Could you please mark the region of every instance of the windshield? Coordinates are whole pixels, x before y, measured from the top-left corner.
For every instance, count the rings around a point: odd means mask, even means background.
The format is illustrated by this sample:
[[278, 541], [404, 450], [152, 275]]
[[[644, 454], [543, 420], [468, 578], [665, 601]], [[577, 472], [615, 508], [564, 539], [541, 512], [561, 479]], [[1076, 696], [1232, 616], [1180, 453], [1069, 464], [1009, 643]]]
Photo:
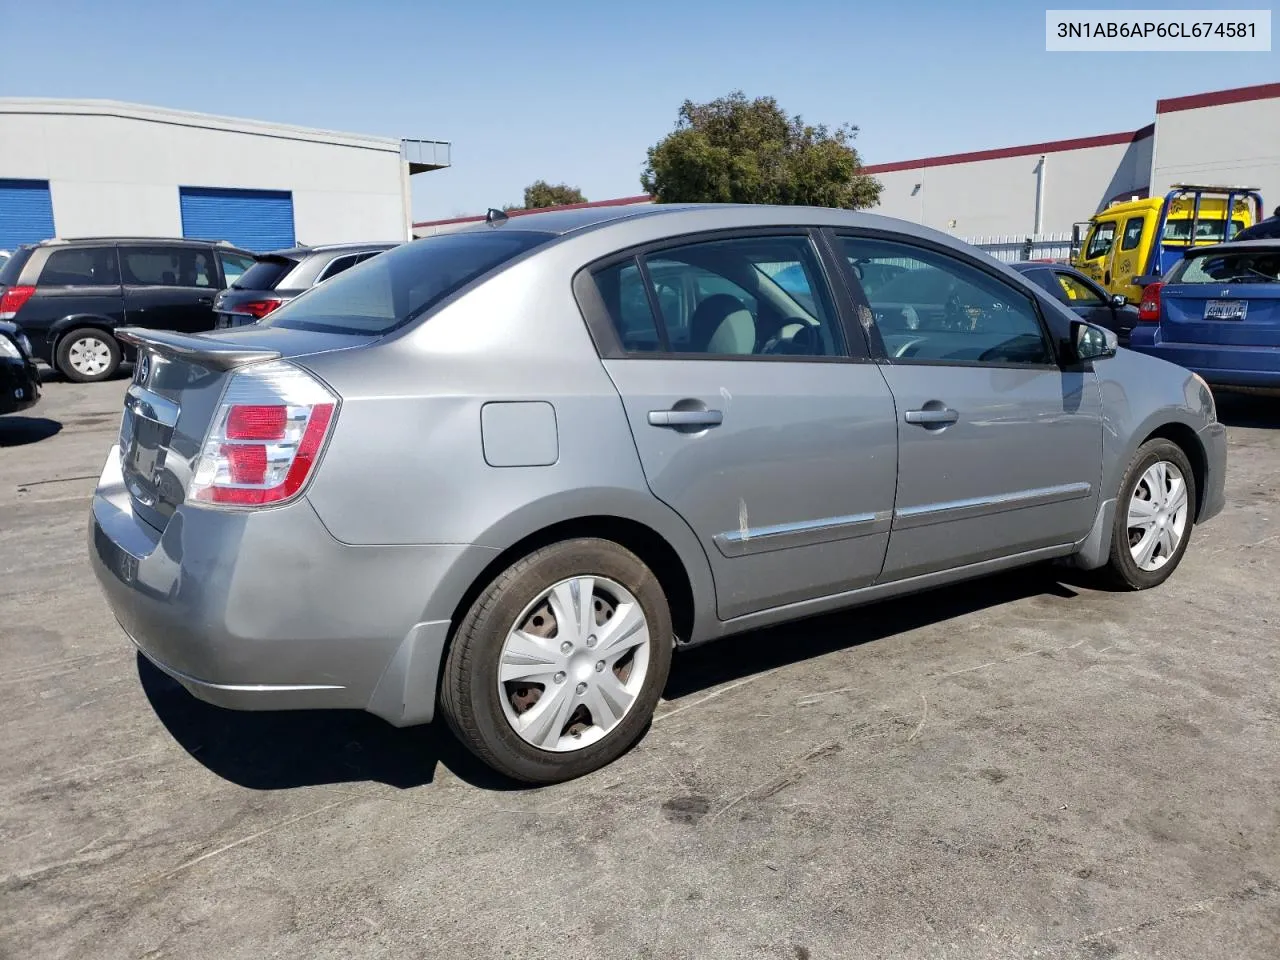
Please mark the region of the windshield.
[[410, 242], [367, 260], [312, 289], [266, 317], [258, 326], [302, 329], [326, 332], [381, 336], [415, 319], [441, 300], [492, 269], [553, 238], [552, 234], [503, 230], [446, 234]]
[[236, 289], [255, 290], [273, 290], [284, 276], [297, 266], [297, 261], [283, 257], [260, 257], [233, 281], [232, 287]]
[[1271, 283], [1280, 282], [1280, 249], [1272, 248], [1247, 252], [1237, 251], [1199, 255], [1186, 258], [1174, 266], [1167, 279], [1168, 283], [1196, 284], [1201, 283]]

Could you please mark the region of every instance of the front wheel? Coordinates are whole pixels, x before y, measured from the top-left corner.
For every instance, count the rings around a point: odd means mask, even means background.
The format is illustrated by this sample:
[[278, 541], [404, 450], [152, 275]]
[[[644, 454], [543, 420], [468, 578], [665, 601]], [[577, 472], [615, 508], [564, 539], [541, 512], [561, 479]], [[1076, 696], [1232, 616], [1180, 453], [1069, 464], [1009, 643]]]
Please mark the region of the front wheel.
[[55, 359], [56, 368], [69, 380], [82, 383], [103, 381], [114, 375], [121, 361], [120, 346], [112, 335], [96, 328], [80, 328], [67, 333], [58, 343]]
[[1154, 587], [1165, 581], [1177, 567], [1186, 551], [1194, 521], [1196, 498], [1195, 478], [1188, 459], [1180, 447], [1166, 439], [1153, 439], [1139, 448], [1125, 475], [1118, 500], [1107, 572], [1117, 585], [1134, 590]]
[[607, 765], [633, 745], [649, 722], [667, 678], [674, 643], [669, 606], [658, 579], [637, 556], [612, 541], [584, 538], [546, 546], [512, 565], [483, 591], [459, 625], [445, 665], [441, 693], [441, 710], [458, 739], [488, 765], [511, 778], [532, 783], [551, 783], [572, 779]]

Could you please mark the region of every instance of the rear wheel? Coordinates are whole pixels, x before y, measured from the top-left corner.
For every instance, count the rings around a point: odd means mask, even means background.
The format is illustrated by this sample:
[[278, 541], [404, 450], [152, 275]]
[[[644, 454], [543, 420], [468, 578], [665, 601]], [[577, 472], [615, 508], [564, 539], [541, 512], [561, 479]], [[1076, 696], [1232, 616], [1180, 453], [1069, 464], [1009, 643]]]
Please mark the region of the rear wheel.
[[1193, 524], [1196, 499], [1195, 478], [1188, 459], [1180, 447], [1168, 440], [1156, 439], [1143, 444], [1138, 450], [1126, 474], [1118, 500], [1107, 572], [1116, 584], [1131, 589], [1145, 589], [1158, 585], [1168, 578], [1180, 563], [1188, 545]]
[[109, 379], [116, 371], [121, 361], [121, 350], [114, 337], [104, 331], [93, 328], [82, 328], [71, 331], [59, 340], [55, 358], [57, 369], [70, 380], [76, 382], [95, 382]]
[[585, 538], [554, 544], [536, 551], [507, 569], [479, 596], [459, 626], [445, 666], [441, 694], [441, 709], [454, 734], [477, 756], [508, 777], [532, 783], [550, 783], [571, 779], [605, 766], [634, 744], [647, 726], [667, 679], [673, 644], [669, 605], [655, 576], [637, 556], [614, 542]]

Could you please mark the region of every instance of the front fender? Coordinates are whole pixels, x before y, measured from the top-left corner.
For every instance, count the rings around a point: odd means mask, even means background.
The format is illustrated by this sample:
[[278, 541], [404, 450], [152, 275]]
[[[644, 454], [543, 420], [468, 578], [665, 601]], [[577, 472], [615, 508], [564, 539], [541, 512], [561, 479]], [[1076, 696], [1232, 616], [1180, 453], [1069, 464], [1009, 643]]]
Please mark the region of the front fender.
[[1104, 431], [1102, 485], [1103, 499], [1118, 497], [1123, 477], [1139, 446], [1153, 434], [1171, 427], [1186, 429], [1200, 447], [1200, 454], [1210, 471], [1222, 470], [1222, 465], [1212, 462], [1200, 435], [1217, 419], [1211, 391], [1195, 374], [1173, 364], [1122, 348], [1115, 357], [1094, 364], [1102, 394]]

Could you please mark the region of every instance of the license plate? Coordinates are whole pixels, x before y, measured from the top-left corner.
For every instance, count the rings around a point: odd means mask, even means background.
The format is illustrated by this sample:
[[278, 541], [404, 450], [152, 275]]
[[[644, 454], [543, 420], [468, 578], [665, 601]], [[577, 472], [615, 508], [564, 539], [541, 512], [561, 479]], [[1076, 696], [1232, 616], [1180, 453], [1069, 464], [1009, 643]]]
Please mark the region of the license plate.
[[1239, 300], [1210, 300], [1205, 304], [1204, 319], [1209, 320], [1244, 320], [1247, 314], [1248, 302]]

